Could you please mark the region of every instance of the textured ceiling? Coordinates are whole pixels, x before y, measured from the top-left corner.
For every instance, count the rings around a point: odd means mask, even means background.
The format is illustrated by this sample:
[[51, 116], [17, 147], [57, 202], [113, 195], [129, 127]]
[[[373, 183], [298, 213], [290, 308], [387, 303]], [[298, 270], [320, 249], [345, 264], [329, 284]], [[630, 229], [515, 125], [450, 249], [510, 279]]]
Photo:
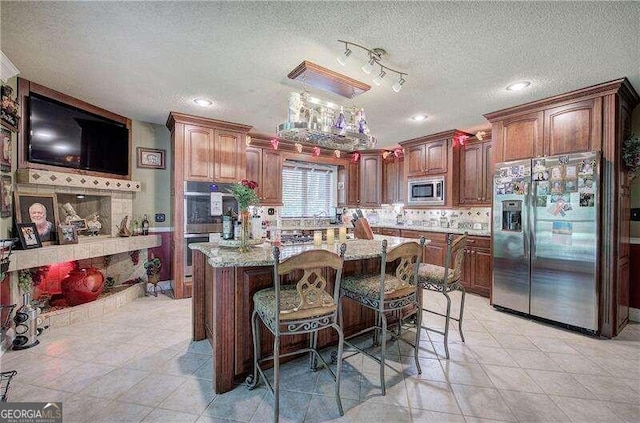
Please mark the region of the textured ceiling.
[[[0, 48], [20, 70], [23, 77], [133, 119], [164, 125], [170, 110], [252, 125], [256, 132], [273, 134], [277, 125], [285, 120], [287, 92], [303, 90], [301, 83], [287, 79], [286, 74], [305, 59], [370, 84], [372, 79], [359, 69], [366, 59], [364, 52], [355, 50], [345, 68], [335, 61], [344, 48], [337, 38], [388, 50], [387, 64], [409, 74], [403, 90], [397, 94], [391, 91], [392, 77], [354, 100], [366, 110], [369, 125], [383, 147], [399, 141], [454, 128], [473, 131], [488, 126], [482, 114], [625, 76], [640, 91], [640, 2], [519, 2], [515, 3], [358, 2], [1, 2]], [[503, 88], [517, 80], [531, 80], [532, 88], [514, 94]], [[312, 89], [313, 94], [348, 106], [352, 101]], [[191, 103], [194, 97], [210, 98], [216, 104], [203, 109]], [[408, 118], [416, 114], [428, 114], [428, 120], [416, 123]]]

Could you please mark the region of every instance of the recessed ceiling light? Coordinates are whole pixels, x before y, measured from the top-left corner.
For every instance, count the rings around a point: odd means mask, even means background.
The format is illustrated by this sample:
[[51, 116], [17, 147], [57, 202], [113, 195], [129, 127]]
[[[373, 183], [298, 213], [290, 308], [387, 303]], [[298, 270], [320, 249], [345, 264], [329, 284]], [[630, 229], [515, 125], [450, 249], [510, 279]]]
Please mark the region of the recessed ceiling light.
[[207, 99], [199, 98], [193, 100], [195, 104], [196, 104], [203, 107], [207, 107], [212, 105], [213, 103], [213, 102]]
[[422, 121], [428, 118], [427, 117], [426, 115], [417, 115], [412, 117], [412, 120], [417, 121]]
[[520, 82], [513, 83], [506, 87], [506, 90], [511, 91], [519, 91], [531, 85], [532, 84], [528, 81], [518, 81]]

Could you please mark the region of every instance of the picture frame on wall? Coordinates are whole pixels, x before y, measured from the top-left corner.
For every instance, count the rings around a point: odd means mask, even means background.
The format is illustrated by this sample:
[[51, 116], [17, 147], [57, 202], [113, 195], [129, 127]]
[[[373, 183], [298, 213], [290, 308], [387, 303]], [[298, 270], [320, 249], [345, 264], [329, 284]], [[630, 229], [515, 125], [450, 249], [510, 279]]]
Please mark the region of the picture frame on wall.
[[155, 149], [143, 147], [137, 147], [137, 168], [161, 169], [165, 169], [166, 165], [165, 161], [166, 151], [162, 149]]
[[73, 244], [78, 244], [78, 234], [76, 228], [72, 225], [58, 225], [58, 237], [60, 245]]
[[13, 89], [7, 85], [2, 85], [0, 89], [1, 93], [0, 122], [1, 125], [12, 132], [18, 132], [20, 124], [19, 107], [17, 100], [13, 100]]
[[52, 245], [57, 239], [57, 232], [56, 228], [59, 220], [57, 200], [55, 194], [38, 194], [19, 192], [15, 192], [14, 196], [15, 206], [15, 219], [16, 223], [34, 223], [42, 245]]
[[12, 213], [12, 180], [11, 176], [7, 175], [2, 175], [0, 178], [0, 217], [2, 218], [11, 217]]
[[22, 248], [25, 249], [39, 248], [43, 246], [37, 230], [35, 223], [17, 223], [18, 235]]
[[0, 171], [5, 172], [11, 172], [12, 143], [11, 142], [11, 131], [3, 127], [0, 130]]

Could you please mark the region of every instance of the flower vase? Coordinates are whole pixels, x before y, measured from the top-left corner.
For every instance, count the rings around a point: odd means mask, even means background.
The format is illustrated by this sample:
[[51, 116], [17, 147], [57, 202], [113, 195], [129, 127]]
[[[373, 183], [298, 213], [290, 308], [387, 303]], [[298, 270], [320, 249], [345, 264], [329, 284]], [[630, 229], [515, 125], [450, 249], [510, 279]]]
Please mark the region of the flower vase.
[[240, 214], [241, 220], [241, 230], [239, 251], [244, 253], [250, 250], [249, 240], [250, 242], [250, 230], [251, 226], [250, 213], [248, 210], [241, 210]]

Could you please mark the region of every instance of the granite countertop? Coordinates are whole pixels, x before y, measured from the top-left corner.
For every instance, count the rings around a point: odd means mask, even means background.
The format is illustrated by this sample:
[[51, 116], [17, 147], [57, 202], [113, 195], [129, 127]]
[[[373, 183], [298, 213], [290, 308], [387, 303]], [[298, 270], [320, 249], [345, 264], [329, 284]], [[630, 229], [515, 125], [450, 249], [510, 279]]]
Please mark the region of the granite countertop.
[[336, 229], [341, 227], [345, 227], [349, 229], [353, 229], [353, 225], [349, 224], [319, 224], [317, 225], [312, 225], [308, 226], [302, 225], [282, 225], [278, 227], [271, 227], [279, 229], [284, 232], [285, 231], [304, 231], [317, 230]]
[[392, 223], [388, 223], [380, 222], [382, 223], [371, 224], [371, 228], [380, 228], [401, 229], [424, 232], [437, 232], [444, 233], [463, 234], [466, 232], [472, 236], [491, 236], [491, 231], [488, 229], [481, 230], [473, 229], [466, 229], [452, 228], [428, 226], [416, 225], [400, 225]]
[[[266, 242], [254, 247], [247, 253], [239, 253], [237, 248], [219, 247], [217, 243], [190, 243], [189, 248], [203, 252], [208, 258], [208, 263], [213, 267], [237, 267], [266, 266], [273, 265], [272, 249], [270, 243]], [[352, 239], [346, 241], [345, 260], [354, 260], [378, 257], [381, 252], [382, 240], [387, 239], [389, 249], [402, 243], [417, 240], [408, 238], [375, 235], [373, 240]], [[329, 247], [325, 242], [321, 247], [317, 247], [312, 244], [282, 246], [280, 256], [282, 260], [305, 251], [321, 248], [338, 253], [341, 244], [337, 242]], [[431, 241], [427, 240], [425, 245]]]

